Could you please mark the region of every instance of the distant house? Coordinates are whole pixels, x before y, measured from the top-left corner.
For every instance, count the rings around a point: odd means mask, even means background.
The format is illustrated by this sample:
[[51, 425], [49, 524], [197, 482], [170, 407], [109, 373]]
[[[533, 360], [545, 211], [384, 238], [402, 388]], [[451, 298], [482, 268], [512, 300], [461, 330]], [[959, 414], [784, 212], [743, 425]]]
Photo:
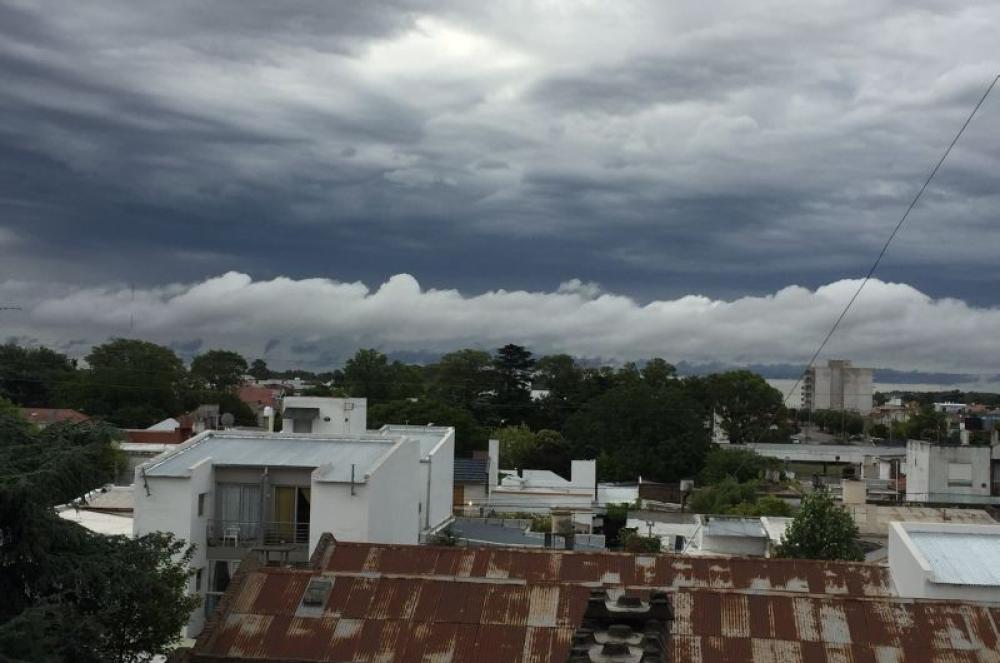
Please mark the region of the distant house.
[[908, 440], [905, 470], [906, 478], [906, 501], [913, 502], [948, 504], [1000, 504], [1000, 446], [967, 446], [943, 445], [924, 441]]
[[269, 407], [272, 412], [278, 410], [284, 390], [282, 387], [275, 387], [260, 385], [246, 384], [239, 387], [236, 393], [238, 398], [251, 409], [257, 419], [258, 426], [266, 427], [264, 411]]
[[59, 408], [21, 408], [21, 414], [23, 418], [40, 428], [44, 428], [52, 424], [61, 423], [79, 423], [90, 420], [88, 416], [73, 409]]
[[453, 506], [457, 512], [463, 511], [466, 505], [486, 502], [485, 501], [489, 493], [489, 458], [454, 458]]

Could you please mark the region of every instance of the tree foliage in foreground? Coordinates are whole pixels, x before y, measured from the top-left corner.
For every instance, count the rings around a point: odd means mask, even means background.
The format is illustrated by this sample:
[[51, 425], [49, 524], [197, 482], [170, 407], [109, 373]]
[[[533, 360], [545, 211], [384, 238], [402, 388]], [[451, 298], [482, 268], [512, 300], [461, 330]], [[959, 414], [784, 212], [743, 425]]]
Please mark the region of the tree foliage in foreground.
[[99, 536], [57, 515], [51, 507], [73, 499], [113, 478], [118, 456], [112, 445], [113, 430], [95, 424], [53, 425], [38, 433], [12, 415], [0, 413], [0, 569], [0, 661], [15, 663], [84, 663], [145, 661], [175, 644], [198, 599], [185, 595], [191, 550], [168, 535], [156, 534], [135, 538]]
[[799, 513], [788, 527], [782, 540], [777, 549], [777, 556], [793, 558], [811, 559], [862, 561], [863, 553], [858, 541], [858, 529], [851, 515], [841, 507], [826, 492], [818, 491], [806, 496], [803, 500]]

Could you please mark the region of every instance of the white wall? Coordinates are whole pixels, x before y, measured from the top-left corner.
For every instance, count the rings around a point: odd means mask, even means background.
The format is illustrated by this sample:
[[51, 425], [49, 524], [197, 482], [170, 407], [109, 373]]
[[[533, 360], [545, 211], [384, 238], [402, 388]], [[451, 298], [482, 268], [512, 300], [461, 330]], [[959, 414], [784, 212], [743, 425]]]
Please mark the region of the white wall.
[[[364, 434], [367, 429], [367, 402], [365, 398], [302, 397], [297, 396], [284, 398], [283, 408], [319, 408], [319, 418], [312, 420], [312, 434], [329, 434], [333, 435], [346, 434]], [[287, 433], [293, 432], [293, 420], [284, 417], [282, 432]]]
[[[453, 427], [429, 455], [429, 463], [420, 462], [422, 466], [426, 467], [429, 473], [430, 489], [430, 500], [427, 506], [429, 516], [426, 520], [432, 530], [452, 517], [452, 510], [454, 474], [455, 433]], [[428, 492], [426, 483], [422, 493]]]
[[571, 476], [570, 483], [575, 487], [586, 488], [590, 490], [592, 494], [596, 496], [596, 460], [571, 460]]
[[769, 539], [763, 538], [728, 536], [722, 537], [705, 535], [703, 529], [699, 535], [701, 552], [745, 556], [758, 556], [762, 557], [767, 554]]
[[419, 445], [405, 440], [397, 444], [393, 449], [377, 466], [367, 480], [368, 501], [368, 541], [382, 543], [418, 544], [422, 518], [420, 511], [421, 486], [413, 479], [421, 474], [413, 471], [420, 461]]
[[[990, 469], [991, 447], [941, 446], [926, 442], [911, 440], [907, 446], [906, 469], [906, 501], [923, 502], [958, 502], [973, 503], [990, 501]], [[949, 468], [951, 464], [968, 465], [971, 472], [971, 484], [961, 485], [949, 480]]]
[[[195, 553], [190, 564], [190, 569], [202, 568], [202, 593], [207, 585], [208, 573], [206, 558], [206, 532], [207, 518], [212, 517], [213, 503], [212, 489], [214, 482], [210, 459], [206, 459], [192, 467], [190, 477], [148, 477], [144, 480], [141, 474], [141, 466], [136, 469], [134, 496], [133, 531], [138, 536], [154, 532], [167, 532], [196, 546]], [[201, 631], [204, 621], [203, 607], [197, 607], [192, 615], [186, 630], [187, 637], [194, 637]], [[197, 516], [198, 494], [203, 492], [208, 493], [205, 502], [205, 511], [202, 517]], [[195, 580], [193, 576], [189, 581], [188, 590], [193, 593]]]
[[310, 528], [309, 554], [314, 551], [321, 535], [325, 532], [330, 532], [337, 540], [365, 542], [369, 540], [369, 510], [368, 506], [369, 486], [365, 484], [355, 484], [352, 497], [350, 484], [316, 481], [314, 472], [311, 491]]

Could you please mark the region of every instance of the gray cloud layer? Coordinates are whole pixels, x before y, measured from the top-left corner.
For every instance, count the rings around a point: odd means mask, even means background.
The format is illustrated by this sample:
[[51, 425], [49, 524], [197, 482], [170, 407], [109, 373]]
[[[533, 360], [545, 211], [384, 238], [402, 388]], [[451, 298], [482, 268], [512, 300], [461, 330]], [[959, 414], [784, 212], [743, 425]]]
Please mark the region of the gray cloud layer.
[[[814, 287], [863, 273], [884, 237], [987, 81], [1000, 69], [995, 47], [1000, 5], [987, 1], [676, 2], [296, 3], [294, 12], [266, 1], [138, 3], [0, 0], [0, 278], [91, 283], [192, 281], [233, 269], [261, 278], [329, 275], [375, 283], [404, 271], [431, 285], [479, 292], [501, 287], [534, 290], [578, 276], [646, 301], [699, 292], [728, 299], [777, 291], [791, 282]], [[1000, 99], [987, 106], [890, 253], [882, 277], [982, 305], [997, 303], [1000, 190]]]
[[[184, 354], [219, 346], [239, 350], [249, 357], [266, 356], [274, 366], [336, 366], [359, 347], [374, 347], [415, 357], [469, 346], [490, 349], [511, 341], [526, 344], [539, 353], [558, 352], [615, 360], [643, 359], [656, 355], [678, 362], [737, 364], [804, 364], [858, 284], [854, 281], [840, 281], [811, 290], [793, 285], [772, 294], [727, 300], [692, 295], [642, 304], [626, 296], [604, 292], [596, 284], [572, 280], [553, 291], [495, 290], [467, 296], [455, 290], [423, 289], [411, 275], [399, 274], [373, 289], [360, 282], [284, 278], [257, 281], [244, 274], [232, 272], [199, 282], [148, 288], [109, 287], [85, 288], [10, 281], [0, 283], [0, 299], [23, 302], [26, 311], [4, 313], [4, 329], [20, 342], [47, 343], [77, 355], [85, 353], [88, 345], [116, 335], [133, 335], [171, 345]], [[909, 286], [872, 280], [830, 345], [825, 357], [848, 357], [861, 364], [905, 370], [1000, 373], [1000, 309], [976, 307], [956, 299], [934, 299]]]

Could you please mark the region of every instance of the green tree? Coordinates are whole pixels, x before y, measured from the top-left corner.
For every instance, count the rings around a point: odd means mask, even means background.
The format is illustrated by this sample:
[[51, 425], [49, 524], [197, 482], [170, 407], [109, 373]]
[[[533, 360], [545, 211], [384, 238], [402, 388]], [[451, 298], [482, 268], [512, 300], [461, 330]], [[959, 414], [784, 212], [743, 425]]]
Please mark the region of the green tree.
[[640, 371], [643, 381], [647, 384], [655, 388], [661, 388], [666, 386], [668, 382], [676, 377], [676, 370], [674, 366], [661, 358], [655, 357], [647, 362]]
[[495, 380], [495, 391], [492, 404], [497, 411], [494, 416], [499, 420], [515, 423], [523, 422], [527, 417], [531, 408], [531, 388], [532, 371], [535, 361], [530, 351], [520, 345], [508, 344], [497, 350], [493, 360]]
[[258, 380], [265, 380], [270, 378], [272, 374], [271, 370], [268, 367], [264, 359], [258, 358], [251, 363], [247, 373]]
[[671, 481], [694, 476], [701, 468], [710, 445], [710, 435], [704, 424], [708, 414], [703, 403], [692, 397], [683, 380], [673, 380], [658, 389], [644, 383], [620, 385], [587, 402], [567, 420], [563, 433], [571, 444], [573, 458], [597, 458], [599, 475], [602, 480], [634, 480], [639, 476], [656, 481]]
[[0, 345], [0, 396], [8, 399], [22, 407], [52, 407], [57, 405], [59, 394], [64, 386], [75, 379], [75, 365], [68, 357], [44, 347], [32, 348], [25, 348], [12, 343]]
[[71, 500], [113, 477], [119, 459], [113, 444], [115, 429], [100, 424], [52, 425], [37, 433], [0, 413], [0, 526], [3, 536], [0, 546], [0, 597], [0, 660], [15, 662], [88, 663], [145, 661], [177, 644], [181, 628], [198, 602], [185, 593], [191, 551], [168, 535], [156, 534], [134, 539], [100, 536], [58, 516], [51, 507]]
[[208, 388], [215, 391], [228, 391], [241, 384], [243, 376], [247, 373], [248, 367], [246, 360], [238, 353], [232, 351], [215, 349], [196, 356], [191, 364], [190, 375], [195, 381]]
[[889, 428], [885, 424], [879, 423], [872, 426], [870, 430], [870, 434], [874, 437], [879, 438], [889, 438]]
[[717, 447], [710, 450], [706, 456], [704, 466], [699, 476], [702, 483], [709, 485], [717, 483], [727, 477], [734, 477], [739, 483], [763, 478], [765, 470], [778, 466], [779, 460], [762, 456], [749, 449], [737, 447]]
[[709, 376], [707, 382], [716, 412], [721, 418], [723, 428], [732, 444], [739, 444], [766, 441], [776, 438], [787, 441], [787, 431], [783, 434], [779, 429], [784, 423], [787, 415], [783, 403], [782, 394], [767, 383], [761, 376], [746, 370], [739, 370]]
[[546, 429], [561, 430], [567, 418], [578, 409], [583, 399], [584, 387], [584, 372], [570, 355], [564, 354], [542, 356], [536, 363], [532, 386], [549, 392], [535, 403], [530, 418], [532, 426], [536, 429]]
[[777, 548], [777, 556], [791, 558], [858, 561], [863, 560], [863, 553], [858, 541], [858, 529], [851, 515], [835, 503], [826, 492], [818, 491], [808, 495], [804, 498], [799, 512], [787, 529], [782, 541]]
[[907, 438], [931, 441], [943, 440], [946, 438], [947, 424], [945, 413], [935, 411], [932, 406], [923, 406], [918, 413], [911, 416], [903, 429]]
[[191, 411], [204, 404], [213, 404], [218, 405], [220, 415], [228, 413], [233, 415], [235, 424], [239, 426], [257, 426], [257, 418], [250, 406], [243, 402], [234, 392], [227, 391], [196, 390], [187, 392], [182, 396], [182, 406], [185, 411]]
[[474, 450], [487, 449], [487, 432], [468, 411], [442, 402], [425, 399], [410, 400], [406, 399], [386, 402], [370, 407], [368, 411], [369, 428], [376, 429], [386, 424], [397, 424], [451, 426], [456, 429], [455, 456], [467, 456]]
[[640, 535], [634, 528], [625, 528], [620, 530], [619, 535], [619, 541], [623, 550], [627, 552], [636, 553], [658, 553], [661, 549], [661, 539], [656, 536], [648, 536]]
[[93, 416], [103, 417], [123, 427], [145, 427], [179, 412], [181, 395], [187, 376], [183, 364], [176, 354], [168, 348], [144, 341], [119, 338], [93, 348], [86, 358], [90, 370], [82, 372], [79, 384], [67, 395], [73, 407]]
[[757, 496], [757, 482], [739, 482], [731, 477], [727, 477], [713, 485], [695, 490], [688, 500], [688, 506], [692, 512], [706, 514], [726, 514], [739, 505], [755, 503]]
[[389, 400], [393, 375], [386, 355], [373, 348], [358, 350], [352, 358], [348, 359], [343, 370], [345, 387], [350, 396], [368, 398], [369, 406]]

